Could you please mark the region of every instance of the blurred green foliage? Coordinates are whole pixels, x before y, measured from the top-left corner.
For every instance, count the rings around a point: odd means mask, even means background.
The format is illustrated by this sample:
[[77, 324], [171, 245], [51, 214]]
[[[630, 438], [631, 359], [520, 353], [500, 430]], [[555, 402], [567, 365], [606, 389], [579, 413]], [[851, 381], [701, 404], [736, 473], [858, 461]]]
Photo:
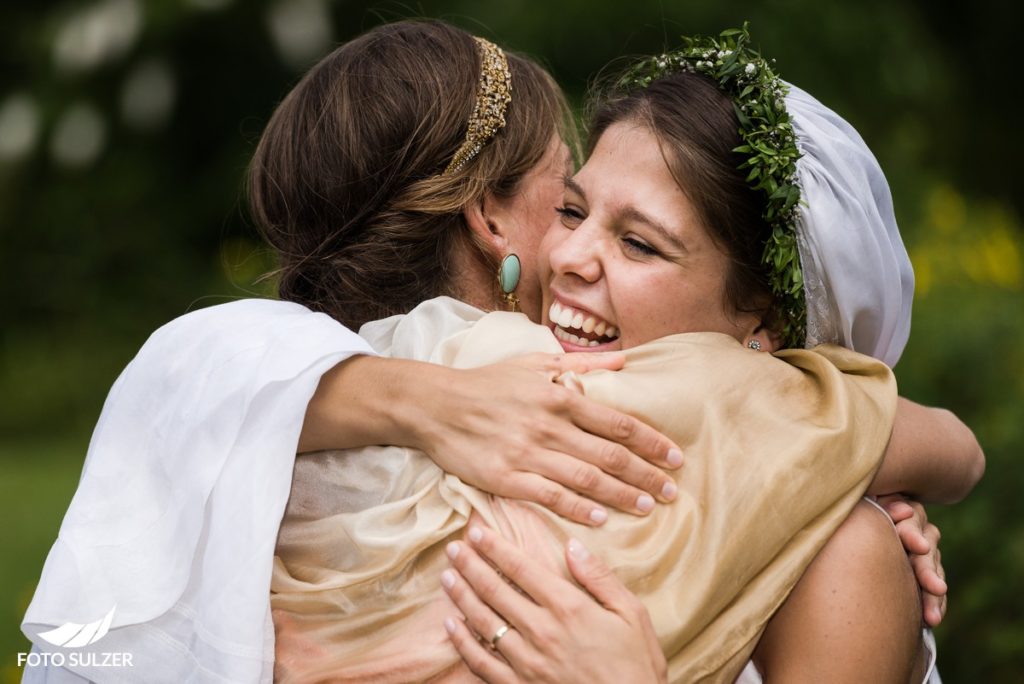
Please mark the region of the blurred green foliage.
[[1024, 677], [1024, 596], [1015, 588], [1024, 572], [1024, 469], [1016, 461], [1024, 444], [1024, 236], [1020, 216], [1024, 201], [1015, 172], [1022, 152], [1015, 119], [1013, 38], [1021, 26], [1020, 7], [995, 0], [958, 4], [872, 0], [844, 4], [789, 0], [748, 3], [693, 0], [685, 3], [509, 0], [485, 6], [466, 0], [414, 4], [296, 0], [67, 0], [63, 2], [6, 3], [0, 10], [0, 270], [8, 313], [0, 332], [0, 507], [8, 522], [0, 538], [0, 680], [17, 681], [14, 652], [27, 648], [17, 626], [74, 487], [91, 429], [110, 384], [153, 328], [190, 309], [268, 291], [255, 281], [270, 263], [244, 216], [241, 177], [263, 125], [276, 104], [316, 54], [380, 22], [411, 16], [441, 17], [541, 59], [578, 102], [591, 76], [617, 56], [659, 52], [682, 33], [712, 32], [750, 20], [753, 35], [783, 74], [847, 117], [863, 134], [889, 176], [918, 280], [911, 342], [897, 371], [905, 396], [952, 409], [975, 429], [988, 455], [988, 476], [965, 503], [931, 512], [943, 530], [942, 550], [952, 592], [949, 613], [938, 633], [942, 671], [946, 682], [1016, 681]]

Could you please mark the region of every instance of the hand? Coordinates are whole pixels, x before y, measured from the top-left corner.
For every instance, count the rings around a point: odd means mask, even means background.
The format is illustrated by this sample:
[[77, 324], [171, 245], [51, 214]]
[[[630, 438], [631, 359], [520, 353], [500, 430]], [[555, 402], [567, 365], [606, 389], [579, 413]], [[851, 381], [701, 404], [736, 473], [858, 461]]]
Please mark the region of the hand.
[[595, 368], [619, 370], [625, 361], [621, 354], [581, 353], [560, 355], [532, 354], [510, 361], [474, 369], [458, 370], [422, 404], [416, 422], [420, 427], [418, 444], [442, 469], [479, 488], [498, 495], [535, 502], [568, 519], [590, 525], [601, 525], [608, 517], [599, 503], [639, 515], [650, 513], [657, 501], [673, 501], [677, 492], [673, 479], [660, 468], [679, 468], [683, 453], [669, 439], [637, 419], [601, 405], [553, 381], [564, 372], [584, 373]]
[[[452, 542], [447, 549], [455, 570], [446, 570], [442, 575], [442, 584], [462, 615], [445, 619], [445, 626], [455, 647], [472, 672], [489, 683], [538, 682], [595, 684], [626, 682], [647, 683], [667, 681], [667, 665], [646, 609], [598, 558], [588, 553], [579, 541], [569, 540], [565, 556], [570, 570], [586, 592], [554, 572], [548, 571], [489, 529], [473, 525], [468, 533], [468, 543]], [[493, 650], [487, 646], [503, 625], [509, 626]], [[481, 555], [526, 595], [505, 583]], [[487, 645], [482, 645], [475, 635], [480, 635]]]
[[887, 495], [878, 499], [879, 503], [886, 511], [896, 526], [898, 534], [908, 554], [922, 593], [922, 613], [927, 626], [936, 627], [942, 620], [946, 612], [948, 587], [945, 581], [945, 574], [941, 562], [941, 553], [938, 547], [940, 532], [936, 526], [928, 522], [926, 511], [922, 504], [899, 495]]

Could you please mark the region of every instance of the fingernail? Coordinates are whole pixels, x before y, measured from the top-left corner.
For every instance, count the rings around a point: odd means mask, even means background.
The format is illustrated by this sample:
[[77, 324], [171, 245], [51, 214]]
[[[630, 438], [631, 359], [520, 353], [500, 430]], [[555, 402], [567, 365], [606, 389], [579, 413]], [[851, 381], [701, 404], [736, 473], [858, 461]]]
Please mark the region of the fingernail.
[[456, 578], [455, 579], [455, 574], [451, 569], [447, 569], [441, 573], [441, 583], [446, 589], [450, 589], [454, 586]]
[[483, 534], [481, 529], [476, 526], [471, 526], [468, 535], [471, 542], [478, 543], [482, 538]]
[[653, 510], [655, 506], [655, 501], [649, 494], [642, 494], [637, 498], [636, 507], [640, 512], [647, 513]]
[[454, 634], [455, 629], [456, 627], [454, 619], [450, 617], [446, 617], [444, 621], [444, 628], [448, 634]]
[[662, 488], [661, 493], [663, 498], [670, 501], [675, 499], [678, 492], [677, 487], [674, 482], [669, 481], [664, 484]]
[[571, 556], [577, 560], [582, 561], [587, 559], [590, 554], [583, 544], [578, 540], [572, 537], [568, 542], [568, 549]]
[[446, 548], [446, 552], [450, 560], [454, 560], [457, 556], [459, 552], [459, 545], [455, 542], [450, 542]]
[[601, 508], [595, 508], [590, 511], [589, 517], [590, 521], [596, 525], [600, 525], [607, 521], [608, 516], [606, 511]]
[[674, 468], [682, 465], [683, 459], [683, 455], [681, 451], [675, 447], [669, 450], [666, 461], [669, 466]]

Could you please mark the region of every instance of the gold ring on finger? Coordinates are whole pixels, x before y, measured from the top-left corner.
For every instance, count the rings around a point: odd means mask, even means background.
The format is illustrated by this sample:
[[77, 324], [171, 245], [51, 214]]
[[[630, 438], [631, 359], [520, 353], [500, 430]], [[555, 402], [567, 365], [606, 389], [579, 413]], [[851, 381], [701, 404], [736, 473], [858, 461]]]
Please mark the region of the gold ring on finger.
[[490, 648], [493, 650], [497, 650], [497, 646], [500, 639], [507, 634], [511, 627], [507, 624], [503, 624], [501, 627], [500, 626], [490, 640]]

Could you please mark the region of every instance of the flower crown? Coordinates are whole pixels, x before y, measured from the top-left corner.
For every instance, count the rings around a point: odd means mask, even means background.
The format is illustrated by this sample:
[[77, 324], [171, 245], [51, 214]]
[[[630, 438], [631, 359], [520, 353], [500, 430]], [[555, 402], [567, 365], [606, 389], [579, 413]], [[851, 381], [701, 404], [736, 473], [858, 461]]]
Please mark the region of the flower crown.
[[745, 22], [742, 28], [723, 31], [719, 37], [683, 37], [684, 47], [676, 51], [645, 59], [634, 66], [619, 80], [618, 86], [628, 88], [645, 88], [659, 78], [682, 71], [702, 74], [714, 80], [720, 89], [732, 99], [743, 144], [733, 151], [747, 156], [739, 168], [749, 171], [746, 180], [754, 190], [763, 192], [767, 199], [763, 216], [772, 232], [764, 247], [762, 262], [767, 267], [769, 284], [782, 318], [780, 331], [785, 347], [804, 347], [806, 335], [806, 307], [801, 266], [796, 237], [797, 209], [801, 193], [796, 174], [796, 163], [801, 154], [784, 100], [788, 88], [762, 56], [749, 46], [748, 26]]

